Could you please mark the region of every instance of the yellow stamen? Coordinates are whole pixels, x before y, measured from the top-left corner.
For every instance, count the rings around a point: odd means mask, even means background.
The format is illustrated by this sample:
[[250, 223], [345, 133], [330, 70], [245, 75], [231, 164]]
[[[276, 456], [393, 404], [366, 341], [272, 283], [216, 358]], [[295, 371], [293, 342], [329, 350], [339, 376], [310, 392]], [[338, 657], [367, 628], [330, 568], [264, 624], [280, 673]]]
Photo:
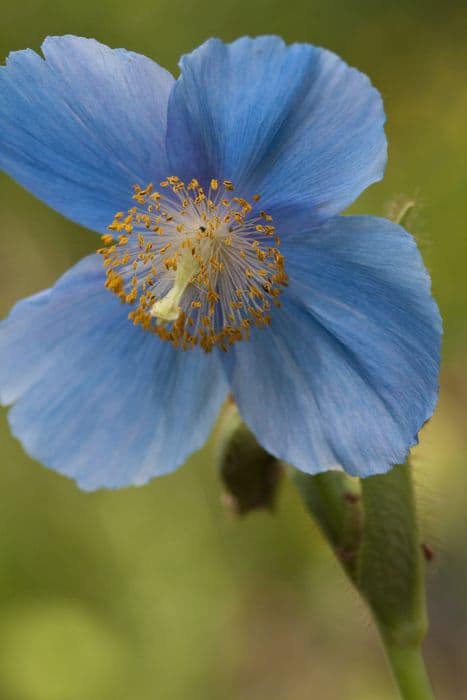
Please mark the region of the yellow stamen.
[[[198, 180], [192, 179], [187, 185], [173, 174], [160, 183], [165, 193], [155, 191], [152, 182], [144, 188], [135, 184], [133, 196], [136, 205], [127, 212], [117, 212], [102, 240], [105, 247], [100, 250], [107, 278], [105, 286], [123, 302], [132, 306], [129, 317], [133, 322], [185, 351], [199, 345], [208, 353], [217, 344], [224, 352], [234, 343], [248, 338], [253, 325], [261, 328], [270, 324], [272, 310], [281, 304], [277, 299], [287, 282], [283, 258], [278, 249], [280, 242], [269, 214], [258, 210], [259, 195], [254, 195], [251, 203], [240, 196], [233, 196], [234, 184], [225, 179], [220, 188], [218, 179], [211, 179], [206, 193]], [[276, 245], [271, 247], [271, 235]]]

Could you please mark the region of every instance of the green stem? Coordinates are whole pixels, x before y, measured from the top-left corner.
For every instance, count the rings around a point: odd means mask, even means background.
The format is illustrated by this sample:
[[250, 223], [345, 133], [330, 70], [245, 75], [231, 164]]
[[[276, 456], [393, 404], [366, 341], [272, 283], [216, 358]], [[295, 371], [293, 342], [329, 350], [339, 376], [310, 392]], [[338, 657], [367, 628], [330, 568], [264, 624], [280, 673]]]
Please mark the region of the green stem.
[[362, 515], [360, 485], [357, 479], [353, 479], [342, 472], [333, 471], [312, 476], [293, 470], [293, 479], [309, 512], [313, 515], [349, 577], [355, 583], [357, 572], [359, 550], [361, 543], [363, 513]]
[[407, 463], [395, 467], [386, 474], [362, 479], [362, 498], [365, 515], [365, 525], [359, 564], [358, 588], [369, 604], [380, 632], [387, 656], [403, 700], [435, 700], [421, 653], [421, 644], [426, 634], [428, 625], [425, 596], [425, 569], [420, 546], [420, 540], [411, 466]]
[[400, 693], [402, 700], [436, 700], [433, 692], [426, 670], [420, 646], [401, 647], [386, 643], [383, 637], [387, 657]]
[[424, 576], [425, 569], [421, 551], [411, 467], [408, 463], [396, 466], [386, 474], [367, 477], [361, 483], [365, 523], [359, 560], [358, 588], [367, 601], [387, 643], [404, 648], [419, 646], [426, 635], [428, 625], [426, 609]]
[[378, 628], [401, 695], [402, 700], [434, 700], [420, 648], [428, 627], [425, 598], [424, 565], [421, 549], [411, 466], [405, 464], [396, 466], [386, 474], [373, 476], [360, 480], [358, 489], [345, 474], [328, 472], [317, 476], [295, 475], [295, 481], [308, 510], [316, 519], [352, 581], [369, 606]]

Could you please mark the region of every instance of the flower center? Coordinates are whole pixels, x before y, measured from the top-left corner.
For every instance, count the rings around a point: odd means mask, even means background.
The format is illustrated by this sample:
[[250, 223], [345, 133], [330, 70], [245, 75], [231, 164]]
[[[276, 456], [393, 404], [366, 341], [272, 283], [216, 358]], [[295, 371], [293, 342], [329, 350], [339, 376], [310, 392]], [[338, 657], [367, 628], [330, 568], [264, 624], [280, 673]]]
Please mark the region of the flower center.
[[185, 350], [199, 345], [208, 353], [217, 344], [224, 350], [235, 342], [248, 338], [251, 325], [263, 327], [270, 323], [272, 306], [281, 306], [278, 297], [287, 282], [283, 257], [279, 251], [280, 242], [270, 217], [265, 211], [258, 211], [259, 195], [254, 195], [252, 203], [235, 195], [232, 182], [212, 180], [207, 193], [196, 179], [186, 184], [174, 175], [160, 183], [161, 191], [155, 191], [151, 183], [144, 189], [135, 185], [133, 198], [137, 204], [127, 212], [118, 212], [108, 228], [111, 232], [102, 237], [105, 247], [100, 250], [106, 271], [106, 286], [124, 302], [134, 307], [128, 316], [134, 323]]

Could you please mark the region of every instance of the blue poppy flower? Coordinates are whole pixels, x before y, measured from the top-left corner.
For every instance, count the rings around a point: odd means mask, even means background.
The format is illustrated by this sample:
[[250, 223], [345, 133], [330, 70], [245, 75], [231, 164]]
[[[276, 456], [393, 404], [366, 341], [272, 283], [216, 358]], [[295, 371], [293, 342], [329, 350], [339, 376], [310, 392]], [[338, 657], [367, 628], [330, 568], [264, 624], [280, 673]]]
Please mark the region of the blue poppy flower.
[[227, 395], [231, 391], [244, 419], [266, 450], [311, 474], [341, 465], [348, 473], [363, 476], [383, 472], [404, 458], [436, 404], [441, 326], [438, 312], [430, 292], [430, 281], [412, 237], [396, 224], [377, 217], [339, 215], [368, 186], [382, 177], [386, 156], [383, 102], [367, 78], [329, 51], [303, 44], [287, 46], [277, 37], [242, 38], [228, 45], [212, 39], [181, 60], [181, 75], [177, 80], [147, 57], [68, 35], [45, 40], [42, 57], [29, 50], [14, 52], [0, 71], [0, 166], [20, 184], [69, 219], [104, 235], [101, 249], [69, 270], [52, 288], [18, 303], [0, 326], [0, 399], [10, 408], [10, 427], [30, 455], [89, 489], [139, 484], [175, 468], [204, 443]]

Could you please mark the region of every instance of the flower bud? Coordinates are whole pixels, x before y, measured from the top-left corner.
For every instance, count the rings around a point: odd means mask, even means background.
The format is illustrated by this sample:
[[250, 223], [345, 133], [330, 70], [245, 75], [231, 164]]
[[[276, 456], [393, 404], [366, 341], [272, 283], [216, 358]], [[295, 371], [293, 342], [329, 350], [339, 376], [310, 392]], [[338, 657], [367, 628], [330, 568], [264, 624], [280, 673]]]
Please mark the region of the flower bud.
[[282, 464], [259, 445], [251, 432], [245, 424], [239, 414], [235, 404], [231, 404], [228, 408], [223, 418], [218, 434], [218, 447], [217, 460], [220, 476], [224, 489], [226, 502], [231, 510], [238, 515], [244, 515], [253, 510], [264, 509], [274, 511], [279, 483], [284, 470]]

